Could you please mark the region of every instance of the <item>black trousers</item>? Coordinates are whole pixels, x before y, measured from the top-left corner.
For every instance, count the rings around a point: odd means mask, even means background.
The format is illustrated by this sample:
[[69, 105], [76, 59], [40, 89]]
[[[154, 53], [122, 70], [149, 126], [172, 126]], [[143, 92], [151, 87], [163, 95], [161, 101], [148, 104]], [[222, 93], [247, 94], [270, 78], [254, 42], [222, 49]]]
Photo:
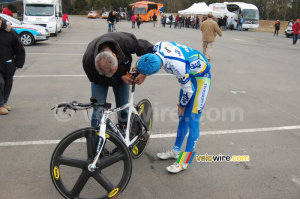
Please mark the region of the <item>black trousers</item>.
[[1, 107], [8, 102], [9, 97], [12, 89], [13, 83], [13, 75], [7, 76], [0, 72], [0, 107]]

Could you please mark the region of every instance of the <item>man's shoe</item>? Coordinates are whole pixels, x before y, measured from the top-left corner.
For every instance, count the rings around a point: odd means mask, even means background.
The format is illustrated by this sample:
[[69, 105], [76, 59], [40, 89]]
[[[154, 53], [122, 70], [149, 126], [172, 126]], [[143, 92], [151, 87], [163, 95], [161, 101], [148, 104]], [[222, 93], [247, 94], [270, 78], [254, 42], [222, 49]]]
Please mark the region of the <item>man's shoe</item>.
[[4, 104], [4, 108], [5, 108], [9, 111], [11, 111], [11, 107], [6, 104]]
[[172, 150], [168, 150], [168, 151], [161, 153], [157, 153], [157, 157], [164, 160], [171, 158], [176, 159], [178, 159], [179, 155], [179, 154], [174, 153], [174, 151]]
[[179, 172], [187, 169], [188, 164], [183, 163], [179, 164], [175, 162], [175, 163], [167, 167], [166, 166], [167, 171], [171, 172], [172, 173], [177, 173]]
[[3, 106], [4, 107], [0, 107], [0, 115], [7, 115], [8, 114], [8, 110]]

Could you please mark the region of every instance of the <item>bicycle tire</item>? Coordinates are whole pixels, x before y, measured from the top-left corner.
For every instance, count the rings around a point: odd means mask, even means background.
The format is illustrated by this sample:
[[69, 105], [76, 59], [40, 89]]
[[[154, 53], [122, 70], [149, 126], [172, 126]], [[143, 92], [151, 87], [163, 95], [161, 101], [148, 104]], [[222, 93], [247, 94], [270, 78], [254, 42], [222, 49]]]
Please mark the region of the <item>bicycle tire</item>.
[[[96, 152], [96, 144], [95, 140], [97, 132], [95, 128], [82, 128], [84, 129], [79, 129], [71, 133], [61, 140], [59, 144], [56, 147], [51, 158], [50, 167], [50, 173], [53, 184], [60, 194], [65, 198], [79, 198], [98, 198], [100, 199], [117, 197], [126, 187], [131, 177], [132, 169], [132, 161], [129, 150], [123, 141], [109, 129], [107, 129], [106, 136], [106, 142], [104, 147], [106, 147], [110, 144], [117, 147], [118, 151], [114, 154], [109, 156], [100, 156], [96, 165], [97, 167], [93, 173], [88, 170], [88, 165], [92, 162]], [[122, 178], [114, 185], [103, 172], [103, 171], [117, 163], [118, 164], [123, 164], [123, 173], [119, 176], [114, 176], [116, 168], [112, 170], [109, 178]], [[68, 153], [73, 152], [72, 147], [79, 148], [78, 146], [84, 145], [82, 152], [86, 159], [76, 159], [73, 157], [69, 157]], [[86, 197], [81, 195], [83, 190], [89, 194], [95, 190], [100, 192], [97, 196]], [[76, 183], [75, 182], [74, 187], [71, 183], [71, 189], [67, 187], [68, 179], [74, 178]], [[78, 179], [73, 177], [76, 175], [71, 172], [76, 169], [78, 170], [79, 175]], [[93, 190], [89, 187], [85, 190], [87, 183], [97, 187]], [[63, 173], [60, 167], [67, 169], [68, 172]], [[92, 179], [99, 184], [93, 184], [88, 180]], [[77, 155], [80, 151], [81, 148], [73, 151]], [[120, 166], [118, 168], [119, 172], [121, 172]], [[85, 138], [85, 144], [82, 138]], [[69, 151], [67, 147], [71, 148]], [[102, 188], [103, 192], [101, 192]]]
[[[130, 151], [131, 153], [132, 158], [136, 159], [140, 157], [144, 152], [149, 141], [152, 127], [153, 115], [153, 111], [152, 106], [149, 100], [145, 99], [142, 99], [137, 105], [137, 109], [138, 113], [146, 126], [149, 128], [149, 131], [144, 134], [141, 138], [141, 140], [137, 142]], [[132, 114], [130, 124], [130, 129], [131, 129], [130, 133], [130, 137], [131, 139], [138, 135], [142, 133], [142, 126], [137, 116], [138, 115]]]

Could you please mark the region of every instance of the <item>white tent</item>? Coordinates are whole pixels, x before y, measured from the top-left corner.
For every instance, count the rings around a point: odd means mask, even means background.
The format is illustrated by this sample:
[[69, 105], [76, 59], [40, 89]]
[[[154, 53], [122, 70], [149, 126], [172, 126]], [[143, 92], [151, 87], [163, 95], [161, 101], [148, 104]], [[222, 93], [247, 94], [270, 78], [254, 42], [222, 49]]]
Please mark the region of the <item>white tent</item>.
[[204, 2], [198, 2], [200, 3], [195, 3], [190, 7], [184, 10], [179, 10], [178, 13], [181, 14], [195, 14], [204, 15], [202, 14], [208, 15], [206, 14], [211, 13], [215, 16], [223, 16], [223, 14], [219, 12], [215, 11], [214, 11], [208, 7], [206, 3]]

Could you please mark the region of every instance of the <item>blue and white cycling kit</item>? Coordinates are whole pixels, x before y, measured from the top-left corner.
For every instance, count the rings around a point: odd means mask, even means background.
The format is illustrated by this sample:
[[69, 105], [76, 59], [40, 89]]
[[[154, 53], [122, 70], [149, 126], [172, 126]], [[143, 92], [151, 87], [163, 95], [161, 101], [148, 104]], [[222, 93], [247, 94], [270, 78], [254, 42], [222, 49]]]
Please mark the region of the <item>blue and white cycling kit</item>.
[[176, 151], [180, 151], [184, 139], [189, 130], [190, 130], [185, 152], [189, 152], [193, 151], [200, 134], [200, 119], [210, 87], [211, 83], [210, 65], [204, 55], [200, 52], [189, 47], [172, 42], [160, 42], [155, 44], [153, 52], [157, 55], [159, 55], [163, 62], [163, 67], [166, 72], [176, 75], [181, 86], [180, 97], [179, 101], [181, 106], [186, 108], [183, 116], [179, 116], [179, 123], [177, 131], [177, 137], [173, 149]]

